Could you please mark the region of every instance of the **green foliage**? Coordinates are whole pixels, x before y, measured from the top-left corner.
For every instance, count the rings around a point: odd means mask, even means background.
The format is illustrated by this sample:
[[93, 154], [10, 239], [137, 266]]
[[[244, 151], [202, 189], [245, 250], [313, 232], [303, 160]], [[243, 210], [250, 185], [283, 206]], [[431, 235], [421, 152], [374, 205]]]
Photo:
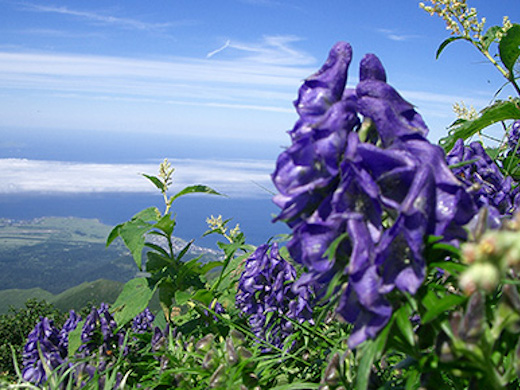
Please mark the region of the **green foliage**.
[[439, 143], [446, 151], [450, 151], [455, 143], [460, 138], [465, 140], [480, 132], [493, 124], [500, 123], [507, 120], [520, 119], [520, 99], [517, 98], [506, 101], [499, 101], [481, 111], [478, 118], [474, 120], [459, 119], [451, 125], [447, 136], [441, 139]]
[[19, 365], [21, 362], [22, 352], [27, 336], [41, 317], [47, 317], [54, 320], [58, 324], [64, 323], [65, 315], [54, 307], [53, 305], [48, 303], [43, 300], [30, 299], [25, 302], [25, 307], [19, 309], [11, 308], [7, 314], [0, 315], [0, 340], [2, 340], [0, 347], [0, 376], [4, 374], [12, 377], [15, 373], [13, 362], [13, 356], [11, 348], [12, 346], [16, 353], [16, 357]]
[[[180, 300], [182, 304], [186, 303], [190, 295], [197, 294], [206, 289], [206, 279], [205, 274], [213, 268], [223, 264], [219, 261], [202, 264], [199, 257], [185, 262], [185, 257], [193, 242], [189, 242], [179, 251], [174, 250], [173, 235], [176, 223], [175, 216], [169, 211], [175, 199], [185, 195], [198, 193], [203, 194], [221, 195], [205, 185], [197, 185], [189, 186], [171, 196], [166, 195], [172, 180], [173, 169], [168, 161], [164, 160], [159, 167], [159, 176], [143, 175], [155, 185], [162, 193], [165, 203], [165, 211], [163, 215], [157, 208], [148, 208], [135, 215], [131, 220], [116, 226], [108, 236], [106, 245], [109, 246], [117, 237], [121, 237], [123, 241], [132, 254], [135, 262], [140, 271], [144, 269], [142, 259], [143, 252], [146, 247], [146, 271], [149, 275], [146, 280], [147, 286], [140, 280], [129, 281], [123, 292], [128, 297], [120, 299], [120, 305], [115, 308], [120, 311], [119, 318], [121, 326], [132, 318], [131, 313], [137, 313], [143, 310], [151, 298], [156, 288], [159, 292], [159, 299], [166, 321], [171, 322], [171, 308], [176, 299]], [[134, 289], [135, 285], [142, 286], [138, 295], [142, 299], [132, 300], [126, 291]]]

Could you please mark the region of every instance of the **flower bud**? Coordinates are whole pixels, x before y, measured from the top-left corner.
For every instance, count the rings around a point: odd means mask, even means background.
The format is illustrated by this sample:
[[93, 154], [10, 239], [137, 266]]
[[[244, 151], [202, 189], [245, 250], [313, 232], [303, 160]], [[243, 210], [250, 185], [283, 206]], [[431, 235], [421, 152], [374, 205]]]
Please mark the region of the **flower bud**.
[[210, 378], [209, 382], [210, 388], [216, 388], [220, 386], [224, 383], [225, 379], [224, 372], [225, 374], [225, 367], [222, 363], [212, 375]]
[[459, 328], [460, 337], [465, 341], [471, 343], [476, 344], [481, 337], [484, 331], [485, 309], [485, 299], [482, 293], [476, 291], [471, 297], [468, 303], [466, 311]]
[[230, 365], [235, 365], [238, 361], [238, 356], [234, 346], [231, 338], [229, 337], [227, 338], [226, 339], [226, 350], [227, 354], [226, 355], [226, 359]]
[[332, 385], [336, 385], [338, 383], [339, 377], [339, 363], [340, 357], [339, 353], [336, 352], [332, 357], [330, 360], [328, 365], [324, 373], [323, 380], [324, 383]]
[[214, 334], [210, 333], [198, 341], [195, 345], [195, 349], [199, 352], [206, 352], [209, 350], [214, 339]]
[[216, 364], [215, 353], [216, 352], [212, 349], [208, 351], [204, 357], [202, 364], [202, 368], [206, 370], [213, 370]]
[[234, 343], [238, 345], [243, 344], [245, 340], [245, 337], [243, 333], [237, 330], [233, 329], [230, 331], [230, 335]]
[[495, 265], [488, 263], [476, 263], [471, 266], [461, 274], [459, 281], [459, 285], [466, 294], [470, 295], [475, 292], [479, 288], [481, 288], [487, 292], [493, 291], [497, 286], [500, 280], [500, 271]]

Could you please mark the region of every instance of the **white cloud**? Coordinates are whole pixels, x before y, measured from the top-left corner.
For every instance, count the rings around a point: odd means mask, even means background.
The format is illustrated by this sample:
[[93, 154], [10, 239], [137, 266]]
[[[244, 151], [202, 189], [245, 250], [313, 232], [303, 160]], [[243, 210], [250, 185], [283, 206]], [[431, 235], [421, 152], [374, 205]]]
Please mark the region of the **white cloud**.
[[301, 40], [299, 37], [290, 35], [265, 35], [260, 42], [247, 42], [232, 40], [227, 40], [223, 46], [209, 53], [208, 58], [229, 49], [235, 49], [244, 55], [243, 60], [262, 64], [298, 66], [312, 64], [316, 62], [315, 58], [307, 53], [292, 47], [292, 44]]
[[[33, 193], [90, 193], [113, 192], [153, 192], [158, 190], [149, 181], [139, 174], [145, 173], [152, 175], [157, 174], [158, 164], [100, 164], [20, 159], [0, 159], [0, 194]], [[273, 189], [270, 178], [270, 173], [274, 170], [273, 162], [257, 160], [235, 160], [231, 161], [215, 160], [172, 159], [171, 163], [175, 170], [173, 178], [174, 182], [172, 192], [178, 191], [188, 185], [201, 184], [207, 185], [218, 191], [231, 197], [240, 198], [263, 197], [270, 196], [264, 188]]]
[[5, 89], [62, 92], [112, 96], [147, 97], [177, 99], [208, 102], [249, 104], [262, 102], [269, 105], [281, 99], [293, 98], [302, 79], [312, 72], [309, 68], [270, 65], [238, 60], [231, 61], [199, 59], [175, 58], [168, 60], [145, 60], [130, 58], [80, 55], [0, 52], [0, 88]]
[[409, 41], [409, 40], [418, 38], [421, 36], [414, 34], [403, 34], [398, 32], [398, 31], [391, 29], [377, 29], [377, 31], [381, 33], [389, 39], [395, 41]]
[[170, 23], [148, 23], [137, 19], [120, 17], [106, 14], [99, 12], [78, 10], [63, 6], [57, 6], [28, 3], [23, 3], [23, 9], [29, 11], [45, 13], [52, 13], [75, 17], [84, 20], [91, 21], [108, 25], [140, 30], [162, 30], [173, 25]]

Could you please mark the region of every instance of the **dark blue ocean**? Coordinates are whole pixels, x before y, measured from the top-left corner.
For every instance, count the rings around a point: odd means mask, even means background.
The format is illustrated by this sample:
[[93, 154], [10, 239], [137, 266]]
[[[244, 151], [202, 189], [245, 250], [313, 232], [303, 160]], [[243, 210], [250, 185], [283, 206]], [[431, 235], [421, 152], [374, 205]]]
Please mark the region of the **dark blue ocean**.
[[[161, 195], [132, 193], [128, 194], [114, 193], [97, 194], [51, 195], [0, 195], [0, 218], [25, 220], [48, 216], [95, 218], [108, 225], [113, 226], [126, 221], [142, 209], [152, 206], [157, 206], [161, 211], [165, 208]], [[195, 195], [177, 199], [174, 203], [172, 209], [176, 216], [177, 223], [174, 235], [187, 240], [194, 238], [197, 245], [213, 247], [218, 237], [214, 235], [202, 237], [203, 233], [207, 230], [206, 218], [212, 215], [216, 216], [222, 215], [223, 219], [233, 218], [230, 224], [232, 228], [238, 223], [246, 236], [247, 242], [256, 245], [260, 245], [274, 235], [289, 232], [284, 224], [279, 222], [274, 224], [271, 222], [273, 215], [278, 212], [278, 208], [268, 199], [234, 199], [212, 196]]]

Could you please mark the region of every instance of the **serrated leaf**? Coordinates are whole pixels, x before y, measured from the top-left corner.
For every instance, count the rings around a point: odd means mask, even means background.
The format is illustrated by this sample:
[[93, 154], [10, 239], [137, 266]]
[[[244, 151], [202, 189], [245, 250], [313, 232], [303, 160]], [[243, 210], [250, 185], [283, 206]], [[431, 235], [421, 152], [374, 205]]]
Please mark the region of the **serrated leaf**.
[[509, 70], [511, 80], [513, 77], [513, 69], [520, 55], [520, 24], [513, 24], [513, 26], [509, 29], [507, 31], [501, 39], [499, 43], [499, 54], [502, 61], [505, 67]]
[[454, 41], [462, 39], [466, 39], [467, 38], [460, 36], [456, 36], [458, 37], [451, 37], [444, 40], [440, 45], [437, 50], [436, 55], [436, 59], [438, 59], [441, 53], [445, 48], [446, 46]]
[[155, 287], [151, 288], [146, 278], [134, 278], [125, 284], [122, 291], [111, 308], [115, 320], [119, 328], [123, 327], [127, 323], [144, 310], [148, 305], [155, 291]]
[[164, 183], [158, 178], [155, 176], [148, 175], [146, 174], [142, 174], [142, 176], [143, 176], [151, 181], [157, 188], [163, 192], [165, 191]]
[[185, 188], [176, 194], [171, 198], [170, 199], [170, 203], [181, 196], [183, 196], [187, 194], [198, 193], [209, 194], [223, 196], [223, 195], [209, 187], [204, 185], [193, 185]]
[[495, 123], [511, 119], [520, 119], [520, 99], [516, 99], [505, 101], [500, 101], [490, 106], [483, 110], [477, 119], [470, 121], [466, 121], [460, 125], [453, 127], [449, 132], [448, 136], [441, 139], [439, 143], [447, 153], [453, 148], [456, 141], [460, 138], [464, 140], [468, 138], [487, 127]]

